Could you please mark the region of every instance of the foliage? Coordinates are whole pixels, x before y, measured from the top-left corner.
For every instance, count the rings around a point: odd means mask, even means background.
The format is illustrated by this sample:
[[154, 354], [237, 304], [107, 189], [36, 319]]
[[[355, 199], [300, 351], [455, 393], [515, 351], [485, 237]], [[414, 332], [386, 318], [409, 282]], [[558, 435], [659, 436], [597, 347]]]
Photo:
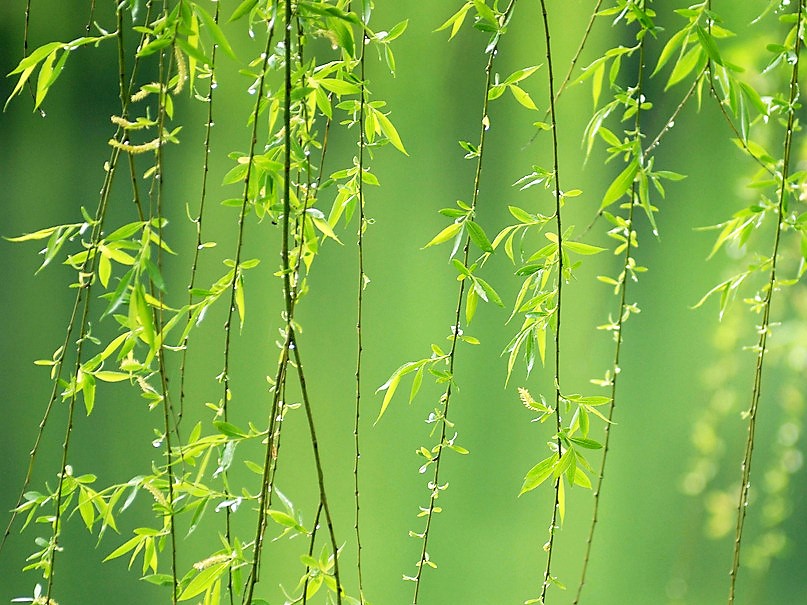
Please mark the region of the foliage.
[[[409, 29], [407, 19], [377, 31], [372, 0], [246, 0], [236, 5], [205, 0], [168, 2], [131, 0], [96, 18], [94, 4], [85, 35], [68, 42], [46, 42], [29, 52], [27, 17], [24, 56], [10, 74], [15, 83], [5, 106], [31, 99], [34, 110], [45, 108], [71, 54], [114, 46], [119, 100], [96, 208], [78, 207], [75, 220], [6, 239], [44, 244], [39, 271], [60, 263], [70, 270], [75, 300], [62, 338], [50, 358], [34, 362], [50, 369], [51, 390], [10, 526], [45, 528], [23, 569], [40, 576], [32, 595], [15, 601], [52, 604], [59, 596], [67, 524], [77, 521], [100, 542], [108, 530], [120, 535], [103, 561], [125, 560], [137, 578], [162, 588], [165, 602], [264, 604], [274, 542], [291, 543], [299, 563], [297, 577], [280, 579], [286, 603], [365, 603], [360, 490], [362, 418], [367, 417], [364, 385], [365, 274], [366, 188], [382, 185], [370, 165], [380, 153], [408, 157], [416, 147], [390, 119], [396, 104], [375, 98], [365, 55], [376, 53], [386, 75], [396, 74], [395, 42]], [[583, 602], [589, 569], [607, 555], [594, 548], [611, 439], [634, 368], [623, 372], [624, 335], [641, 309], [632, 292], [648, 268], [638, 254], [639, 242], [659, 240], [661, 217], [669, 198], [698, 197], [661, 152], [675, 121], [691, 108], [719, 115], [726, 134], [744, 154], [753, 201], [716, 226], [712, 257], [725, 252], [739, 268], [696, 301], [695, 309], [719, 298], [719, 331], [739, 321], [729, 307], [739, 292], [755, 318], [754, 363], [712, 382], [722, 389], [742, 375], [752, 382], [740, 476], [720, 493], [735, 503], [711, 519], [721, 537], [733, 532], [728, 603], [736, 601], [751, 489], [751, 473], [759, 415], [766, 412], [761, 380], [788, 356], [786, 351], [769, 352], [769, 339], [782, 318], [804, 313], [797, 300], [807, 257], [806, 173], [798, 162], [799, 73], [805, 21], [804, 2], [769, 4], [752, 26], [779, 33], [759, 71], [729, 44], [734, 26], [710, 0], [677, 9], [645, 0], [596, 1], [578, 50], [566, 64], [554, 45], [556, 3], [470, 0], [435, 29], [455, 44], [466, 34], [486, 57], [481, 72], [466, 75], [478, 91], [473, 140], [457, 141], [472, 174], [455, 205], [438, 210], [444, 223], [423, 238], [423, 249], [447, 250], [456, 294], [445, 345], [433, 341], [426, 356], [402, 363], [380, 387], [372, 414], [376, 424], [388, 422], [401, 383], [411, 377], [409, 403], [430, 396], [428, 440], [416, 448], [428, 498], [419, 506], [415, 571], [402, 574], [413, 586], [413, 603], [423, 602], [424, 571], [439, 565], [429, 552], [447, 497], [445, 456], [473, 454], [460, 441], [454, 410], [463, 403], [466, 355], [490, 345], [469, 331], [482, 302], [509, 309], [503, 374], [488, 379], [516, 385], [510, 399], [526, 408], [538, 423], [517, 495], [533, 504], [541, 491], [549, 493], [548, 538], [535, 550], [546, 562], [524, 603], [549, 603], [570, 580], [556, 572], [560, 531], [570, 525], [588, 527], [574, 603]], [[322, 255], [350, 245], [355, 233], [355, 406], [338, 412], [353, 418], [353, 534], [335, 513], [329, 453], [318, 436], [320, 404], [310, 388], [300, 307], [317, 284]], [[112, 392], [137, 392], [156, 419], [152, 444], [160, 454], [137, 476], [103, 486], [93, 472], [74, 473], [74, 425], [108, 403]], [[257, 416], [243, 414], [244, 391], [234, 363], [236, 339], [264, 309], [254, 290], [272, 262], [272, 288], [281, 303], [275, 320], [277, 356], [266, 374], [269, 396]], [[541, 151], [520, 170], [504, 226], [488, 220], [497, 201], [486, 198], [492, 140], [505, 113], [530, 123]], [[596, 328], [612, 337], [607, 367], [594, 373], [573, 344], [567, 323], [581, 280], [606, 284], [613, 294]], [[173, 176], [172, 152], [192, 135], [204, 139], [199, 201], [186, 207], [188, 223], [175, 226], [165, 182]], [[204, 346], [205, 317], [216, 312], [225, 316], [215, 394], [202, 405], [186, 396], [194, 352]], [[728, 409], [716, 398], [697, 422], [695, 456], [683, 482], [686, 493], [700, 496], [714, 479], [716, 428]], [[579, 171], [562, 157], [561, 145], [575, 128], [563, 111], [573, 90], [590, 86], [591, 110], [583, 117], [581, 163], [592, 161], [605, 181], [597, 192], [575, 187]], [[765, 497], [786, 509], [803, 412], [797, 387], [781, 386], [786, 410], [776, 485]], [[212, 136], [222, 83], [235, 74], [249, 101], [238, 148], [222, 153]], [[286, 497], [278, 467], [301, 460], [282, 437], [289, 423], [303, 424], [312, 465], [311, 499]], [[515, 25], [531, 11], [543, 16], [534, 33], [545, 55], [501, 74]], [[208, 172], [216, 157], [229, 159], [220, 205], [231, 213], [230, 242], [212, 241]], [[46, 429], [61, 410], [67, 418], [60, 463], [43, 487], [31, 487]], [[750, 558], [759, 569], [784, 550], [781, 513], [765, 535], [776, 547], [752, 545]], [[607, 22], [624, 42], [602, 50], [583, 68], [577, 60], [593, 46], [592, 28]], [[149, 522], [126, 531], [124, 519], [147, 498]], [[571, 514], [570, 498], [587, 498], [592, 493], [590, 520]], [[173, 261], [187, 269], [187, 292], [168, 275]], [[275, 247], [253, 256], [250, 238], [255, 232]], [[131, 201], [122, 212], [116, 182], [126, 178]], [[728, 329], [726, 357], [741, 347], [736, 329]], [[204, 554], [189, 545], [201, 534], [208, 540]], [[191, 116], [199, 109], [207, 115], [200, 132]], [[673, 107], [652, 96], [677, 95]], [[350, 140], [348, 151], [332, 140]]]

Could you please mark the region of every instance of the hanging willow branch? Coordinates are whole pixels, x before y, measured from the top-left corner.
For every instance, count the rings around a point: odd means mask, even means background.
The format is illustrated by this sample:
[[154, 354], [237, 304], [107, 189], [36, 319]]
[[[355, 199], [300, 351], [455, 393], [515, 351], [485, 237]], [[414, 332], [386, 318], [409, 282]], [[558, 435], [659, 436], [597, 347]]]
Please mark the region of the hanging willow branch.
[[804, 0], [799, 0], [796, 12], [795, 37], [791, 74], [789, 86], [788, 115], [783, 147], [783, 156], [781, 174], [778, 180], [779, 196], [775, 212], [776, 223], [768, 283], [763, 290], [762, 319], [758, 327], [759, 338], [755, 350], [757, 354], [750, 406], [748, 410], [748, 431], [744, 454], [741, 466], [741, 476], [734, 543], [731, 563], [728, 603], [734, 605], [736, 594], [736, 584], [740, 562], [740, 554], [749, 496], [752, 458], [755, 442], [758, 408], [761, 395], [762, 381], [768, 338], [771, 328], [771, 309], [773, 294], [777, 286], [776, 270], [788, 194], [788, 184], [796, 119], [796, 106], [799, 96], [799, 72], [805, 4]]

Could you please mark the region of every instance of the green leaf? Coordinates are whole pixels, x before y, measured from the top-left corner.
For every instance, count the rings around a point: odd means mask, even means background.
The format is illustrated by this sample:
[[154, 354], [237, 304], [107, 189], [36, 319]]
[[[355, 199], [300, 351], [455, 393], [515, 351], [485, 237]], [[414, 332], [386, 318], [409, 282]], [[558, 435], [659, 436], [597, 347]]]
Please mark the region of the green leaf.
[[400, 382], [401, 378], [399, 371], [396, 371], [387, 383], [386, 383], [376, 391], [386, 390], [384, 398], [382, 402], [381, 408], [375, 422], [377, 423], [381, 418], [385, 412]]
[[132, 291], [130, 303], [130, 307], [133, 307], [136, 316], [143, 329], [142, 335], [145, 341], [150, 347], [154, 345], [155, 341], [155, 333], [152, 313], [146, 301], [144, 288], [142, 284], [137, 284]]
[[214, 421], [213, 423], [217, 430], [228, 437], [235, 438], [243, 438], [249, 435], [236, 426], [228, 422], [224, 421]]
[[486, 4], [485, 0], [473, 0], [474, 7], [475, 7], [480, 18], [485, 21], [493, 27], [497, 27], [498, 25], [495, 14], [491, 8]]
[[579, 437], [571, 437], [570, 441], [582, 447], [589, 449], [600, 449], [604, 446], [602, 444], [592, 439]]
[[582, 255], [593, 255], [604, 251], [606, 249], [604, 248], [575, 241], [563, 240], [563, 249]]
[[154, 584], [158, 586], [171, 586], [173, 583], [173, 577], [169, 574], [152, 574], [141, 577], [141, 580]]
[[388, 43], [399, 37], [404, 33], [408, 26], [409, 20], [405, 19], [394, 26], [388, 33], [384, 39], [384, 43]]
[[87, 415], [88, 417], [92, 412], [94, 407], [96, 386], [95, 378], [90, 373], [83, 373], [81, 381], [82, 383], [82, 393]]
[[489, 283], [479, 277], [475, 278], [475, 283], [479, 285], [483, 290], [487, 296], [487, 298], [493, 302], [498, 306], [503, 307], [504, 304], [501, 298], [495, 290]]
[[601, 211], [615, 202], [625, 194], [630, 188], [634, 180], [638, 170], [638, 164], [636, 160], [632, 160], [628, 165], [617, 177], [611, 184], [605, 194], [599, 209]]
[[[212, 16], [195, 1], [192, 6], [197, 15], [200, 17], [205, 27], [208, 31], [214, 43], [220, 47], [224, 52], [234, 60], [238, 60], [236, 55], [229, 42], [220, 27]], [[240, 6], [235, 10], [240, 10]], [[235, 18], [231, 16], [231, 21]]]
[[602, 89], [602, 85], [605, 71], [605, 62], [600, 62], [593, 71], [592, 84], [592, 91], [593, 103], [595, 107], [597, 106]]
[[79, 496], [78, 503], [79, 512], [88, 530], [92, 531], [92, 527], [95, 519], [95, 510], [92, 503], [94, 492], [89, 489], [81, 489]]
[[460, 9], [438, 28], [434, 31], [440, 31], [451, 27], [451, 33], [449, 39], [450, 40], [455, 36], [461, 27], [472, 5], [470, 1], [464, 4]]
[[41, 61], [55, 50], [65, 47], [65, 44], [61, 42], [50, 42], [38, 48], [32, 52], [26, 57], [20, 61], [16, 68], [8, 74], [10, 76], [34, 67]]
[[9, 96], [4, 105], [4, 111], [6, 110], [10, 102], [19, 92], [23, 87], [28, 80], [30, 76], [33, 72], [36, 66], [30, 66], [23, 71], [19, 79], [12, 92]]
[[405, 155], [409, 155], [404, 146], [396, 129], [386, 115], [379, 111], [373, 111], [374, 114], [382, 133], [389, 139], [390, 143]]
[[362, 90], [356, 85], [346, 81], [333, 78], [324, 78], [322, 79], [316, 80], [317, 84], [318, 84], [327, 90], [336, 94], [337, 96], [355, 94], [359, 94]]
[[502, 84], [503, 85], [509, 85], [514, 84], [523, 80], [527, 78], [537, 71], [541, 66], [537, 65], [518, 70], [506, 78]]
[[524, 210], [518, 207], [514, 206], [508, 206], [508, 209], [512, 216], [522, 223], [527, 224], [531, 224], [535, 222], [535, 218], [531, 214]]
[[471, 239], [477, 247], [478, 247], [484, 252], [492, 253], [494, 250], [483, 229], [475, 222], [469, 219], [465, 221], [465, 224], [468, 229], [468, 233]]
[[239, 317], [240, 325], [240, 329], [243, 330], [245, 318], [245, 299], [243, 283], [243, 279], [239, 272], [239, 274], [234, 284], [235, 290], [235, 304]]
[[272, 520], [282, 526], [294, 529], [304, 533], [305, 529], [290, 515], [282, 511], [273, 510], [269, 510], [268, 513]]
[[[109, 371], [100, 371], [92, 373], [96, 379], [100, 380], [104, 382], [120, 382], [131, 378], [130, 374], [125, 373], [121, 372]], [[125, 334], [120, 336], [126, 336]]]
[[498, 85], [492, 85], [488, 91], [487, 99], [490, 101], [494, 100], [502, 96], [506, 89], [504, 85], [500, 84]]
[[19, 242], [49, 238], [55, 233], [65, 228], [74, 227], [80, 227], [82, 224], [75, 224], [71, 225], [61, 225], [42, 229], [38, 231], [20, 236], [14, 237], [4, 237], [7, 241], [16, 243]]
[[307, 0], [300, 0], [298, 5], [313, 14], [321, 15], [327, 17], [333, 17], [343, 21], [349, 22], [358, 25], [361, 23], [357, 16], [352, 12], [346, 12], [337, 6], [333, 6], [323, 2], [314, 2]]
[[104, 562], [117, 558], [121, 556], [134, 549], [142, 541], [144, 537], [140, 535], [136, 535], [120, 546], [107, 556], [104, 560]]
[[541, 485], [544, 481], [552, 475], [554, 468], [558, 461], [558, 457], [556, 453], [537, 464], [526, 474], [519, 496], [536, 488]]
[[466, 323], [470, 324], [475, 314], [478, 305], [478, 301], [479, 297], [475, 288], [471, 288], [468, 293], [466, 301], [465, 310]]
[[327, 220], [314, 215], [309, 215], [315, 227], [327, 237], [334, 240], [339, 243], [342, 243], [330, 225]]
[[517, 102], [526, 108], [532, 110], [538, 111], [538, 109], [534, 102], [528, 93], [516, 85], [509, 85], [508, 88], [513, 95]]
[[180, 601], [188, 600], [208, 590], [219, 577], [221, 577], [230, 565], [229, 561], [218, 563], [204, 569], [195, 576], [180, 595], [178, 599]]
[[443, 243], [450, 240], [458, 234], [463, 227], [462, 223], [455, 222], [442, 230], [430, 241], [422, 248], [426, 248]]
[[697, 35], [703, 48], [710, 59], [719, 65], [723, 64], [718, 47], [713, 37], [702, 27], [699, 24], [696, 28]]
[[573, 485], [578, 485], [586, 489], [591, 489], [592, 485], [589, 478], [579, 466], [575, 468]]
[[50, 53], [43, 62], [41, 66], [37, 83], [34, 109], [38, 108], [44, 99], [50, 86], [55, 78], [51, 78], [54, 74], [53, 64], [59, 53], [59, 48]]
[[683, 40], [689, 33], [687, 29], [683, 29], [674, 34], [667, 43], [660, 54], [656, 67], [651, 75], [655, 75], [668, 61], [676, 50], [681, 44]]
[[411, 388], [410, 393], [409, 402], [411, 403], [415, 398], [421, 387], [423, 378], [424, 370], [425, 366], [422, 365], [415, 374]]
[[701, 46], [692, 46], [679, 60], [676, 64], [665, 87], [665, 91], [682, 80], [702, 61], [705, 55]]

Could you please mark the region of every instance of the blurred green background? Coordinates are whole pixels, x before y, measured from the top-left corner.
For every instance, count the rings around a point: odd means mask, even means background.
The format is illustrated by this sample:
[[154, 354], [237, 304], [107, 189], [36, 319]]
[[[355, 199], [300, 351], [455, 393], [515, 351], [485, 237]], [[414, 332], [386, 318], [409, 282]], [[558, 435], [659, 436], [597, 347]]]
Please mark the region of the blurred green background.
[[[743, 186], [754, 170], [734, 145], [711, 101], [699, 113], [690, 102], [657, 152], [656, 167], [688, 174], [687, 181], [669, 184], [667, 200], [658, 200], [660, 239], [641, 220], [637, 261], [650, 269], [628, 294], [643, 310], [626, 324], [620, 394], [585, 603], [696, 605], [718, 603], [726, 597], [732, 537], [718, 526], [731, 516], [746, 426], [739, 413], [749, 401], [753, 358], [740, 349], [754, 341], [753, 317], [737, 303], [718, 330], [716, 303], [694, 311], [690, 307], [727, 273], [727, 254], [706, 262], [715, 234], [693, 229], [723, 221], [754, 198]], [[446, 223], [436, 210], [470, 198], [473, 170], [456, 141], [477, 141], [483, 92], [486, 37], [467, 26], [451, 43], [434, 30], [459, 7], [459, 2], [378, 1], [373, 20], [379, 30], [409, 18], [408, 31], [393, 45], [399, 70], [393, 80], [372, 49], [368, 61], [370, 89], [387, 102], [410, 157], [386, 147], [370, 162], [383, 187], [368, 192], [368, 215], [375, 220], [366, 233], [365, 400], [362, 440], [362, 508], [366, 595], [374, 604], [410, 603], [412, 586], [400, 577], [414, 574], [421, 544], [406, 533], [423, 529], [417, 508], [429, 502], [416, 448], [434, 443], [425, 420], [439, 393], [428, 384], [412, 406], [405, 405], [406, 384], [380, 423], [373, 425], [381, 400], [372, 393], [402, 362], [427, 356], [431, 342], [443, 343], [453, 319], [457, 285], [446, 247], [420, 249]], [[517, 326], [504, 324], [510, 311], [482, 305], [467, 333], [480, 337], [484, 346], [460, 348], [456, 374], [460, 386], [450, 413], [469, 456], [448, 456], [441, 472], [451, 486], [439, 499], [444, 512], [435, 518], [429, 551], [439, 569], [426, 571], [420, 603], [504, 604], [536, 597], [542, 577], [551, 501], [546, 487], [517, 499], [523, 474], [544, 455], [549, 427], [534, 423], [517, 399], [516, 386], [551, 395], [551, 377], [539, 370], [527, 381], [519, 368], [505, 388], [506, 360], [499, 355]], [[115, 49], [110, 45], [76, 52], [44, 105], [46, 118], [32, 112], [28, 95], [15, 99], [0, 117], [0, 235], [11, 236], [80, 218], [79, 207], [95, 208], [117, 107]], [[739, 603], [807, 603], [804, 563], [807, 546], [807, 489], [798, 446], [802, 420], [805, 356], [803, 286], [786, 291], [792, 301], [774, 308], [784, 327], [771, 344], [774, 366], [766, 373]], [[35, 278], [37, 245], [2, 242], [0, 248], [5, 335], [0, 345], [4, 409], [0, 441], [0, 510], [14, 507], [50, 388], [46, 372], [32, 361], [50, 357], [62, 340], [72, 301], [70, 270], [54, 265]], [[356, 261], [352, 226], [342, 247], [328, 242], [311, 275], [311, 291], [299, 308], [302, 342], [339, 540], [346, 543], [341, 565], [348, 586], [353, 587], [352, 457]], [[266, 376], [274, 372], [280, 306], [277, 228], [248, 221], [245, 256], [263, 259], [248, 275], [247, 325], [233, 343], [234, 422], [263, 419], [268, 402]], [[150, 443], [162, 418], [134, 394], [113, 385], [101, 389], [94, 415], [77, 417], [70, 461], [77, 473], [95, 472], [101, 485], [126, 481], [158, 459]], [[531, 143], [533, 118], [509, 97], [493, 103], [478, 217], [491, 237], [509, 221], [508, 204], [549, 212], [548, 193], [511, 186], [535, 164], [550, 165], [547, 132]], [[78, 514], [71, 517], [57, 565], [56, 595], [59, 605], [164, 602], [165, 593], [127, 573], [125, 559], [99, 564], [136, 526], [149, 522], [148, 504], [141, 495], [140, 508], [120, 524], [124, 535], [106, 534], [99, 544], [83, 530]], [[594, 280], [596, 274], [617, 272], [616, 260], [605, 254], [587, 261], [565, 293], [563, 380], [566, 391], [599, 394], [589, 380], [601, 377], [611, 364], [611, 338], [597, 329], [617, 305], [609, 287]], [[225, 154], [247, 148], [248, 79], [235, 74], [236, 64], [225, 57], [217, 91], [207, 238], [219, 244], [203, 254], [202, 285], [224, 273], [221, 261], [233, 255], [237, 213], [217, 202], [239, 194], [218, 184], [231, 165]], [[167, 240], [181, 254], [165, 267], [172, 301], [182, 304], [195, 235], [184, 209], [198, 206], [204, 107], [186, 97], [177, 104], [177, 122], [185, 125], [180, 146], [169, 149], [166, 189], [171, 221]], [[621, 168], [598, 152], [586, 163], [580, 139], [592, 106], [588, 86], [574, 86], [565, 94], [559, 108], [561, 187], [585, 192], [570, 202], [565, 220], [582, 230], [593, 216], [602, 193]], [[193, 418], [208, 418], [203, 403], [220, 398], [224, 310], [221, 304], [191, 339], [187, 428]], [[278, 485], [312, 521], [315, 511], [316, 483], [301, 410], [288, 416]], [[572, 603], [592, 507], [591, 493], [576, 488], [570, 495], [565, 525], [556, 540], [555, 574], [570, 590], [552, 593], [551, 603]], [[538, 4], [521, 2], [495, 65], [501, 75], [546, 61]], [[39, 0], [31, 11], [30, 47], [81, 36], [89, 8], [52, 0]], [[29, 595], [40, 578], [20, 571], [41, 528], [14, 529], [0, 557], [0, 602]], [[761, 69], [764, 45], [784, 35], [772, 20], [749, 29], [751, 8], [716, 2], [742, 36], [725, 44], [737, 61]], [[557, 71], [563, 75], [585, 28], [592, 2], [550, 2]], [[270, 545], [259, 590], [272, 604], [282, 602], [277, 585], [294, 588], [305, 543], [299, 539]], [[0, 3], [0, 69], [8, 74], [21, 58], [24, 2]], [[58, 405], [37, 458], [33, 488], [54, 480], [59, 464], [66, 409]], [[623, 29], [601, 19], [579, 65], [585, 65], [605, 48], [634, 42]], [[511, 305], [519, 285], [504, 254], [486, 264], [483, 275]], [[685, 90], [663, 91], [663, 78], [655, 78], [645, 93], [663, 116], [671, 114]], [[218, 546], [210, 510], [211, 532], [181, 550], [183, 570]], [[113, 222], [135, 221], [129, 190], [121, 177], [113, 201]], [[349, 165], [353, 149], [346, 135], [332, 141], [331, 171]], [[547, 107], [544, 67], [524, 84], [542, 110]], [[239, 59], [245, 62], [259, 51], [238, 38]], [[587, 241], [610, 246], [600, 222]], [[97, 20], [111, 30], [110, 6], [98, 6]], [[666, 2], [659, 23], [679, 26]], [[651, 116], [644, 128], [654, 136], [665, 122]], [[3, 101], [16, 81], [12, 76], [0, 83]], [[775, 491], [777, 476], [786, 476], [784, 490]], [[251, 518], [238, 518], [247, 534]], [[227, 15], [236, 2], [221, 3]], [[713, 452], [713, 464], [698, 452]]]

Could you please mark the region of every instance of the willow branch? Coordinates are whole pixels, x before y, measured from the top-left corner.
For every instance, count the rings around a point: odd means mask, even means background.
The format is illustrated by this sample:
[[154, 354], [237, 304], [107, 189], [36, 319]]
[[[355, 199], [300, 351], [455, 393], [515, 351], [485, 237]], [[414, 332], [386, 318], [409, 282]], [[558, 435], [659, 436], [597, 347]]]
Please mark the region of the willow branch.
[[[555, 183], [555, 213], [557, 237], [558, 262], [556, 307], [555, 305], [554, 372], [555, 394], [556, 445], [559, 457], [562, 452], [562, 445], [560, 434], [562, 429], [560, 363], [561, 325], [563, 270], [563, 243], [561, 186], [559, 175], [559, 162], [553, 67], [549, 24], [545, 0], [541, 0], [541, 9], [544, 28], [548, 74], [553, 156]], [[540, 602], [544, 603], [548, 587], [551, 580], [551, 566], [554, 549], [554, 540], [559, 510], [562, 475], [555, 480], [553, 509], [549, 531], [549, 538], [546, 548], [547, 560], [541, 587]]]
[[737, 510], [737, 516], [730, 577], [728, 604], [733, 605], [735, 601], [737, 576], [739, 571], [741, 546], [749, 496], [752, 458], [755, 440], [758, 407], [761, 395], [762, 379], [768, 337], [770, 330], [770, 316], [773, 293], [776, 286], [776, 274], [778, 254], [783, 226], [782, 222], [786, 199], [795, 125], [795, 105], [799, 96], [798, 74], [800, 63], [801, 37], [800, 30], [803, 26], [804, 0], [798, 0], [794, 54], [789, 89], [789, 106], [785, 138], [779, 197], [776, 213], [776, 224], [769, 279], [766, 288], [762, 314], [762, 321], [758, 328], [759, 337], [756, 349], [757, 355], [750, 407], [748, 413], [748, 432], [745, 450], [741, 467], [741, 480]]

